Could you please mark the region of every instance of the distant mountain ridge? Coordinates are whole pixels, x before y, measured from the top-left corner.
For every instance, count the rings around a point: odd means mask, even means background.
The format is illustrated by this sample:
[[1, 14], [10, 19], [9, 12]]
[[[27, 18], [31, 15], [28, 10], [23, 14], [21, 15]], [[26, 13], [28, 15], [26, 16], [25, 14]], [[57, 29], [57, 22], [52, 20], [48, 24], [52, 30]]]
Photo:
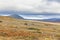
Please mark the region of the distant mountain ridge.
[[25, 19], [17, 14], [13, 14], [9, 16], [15, 18], [20, 19]]
[[44, 19], [43, 21], [55, 22], [60, 22], [60, 18], [53, 18], [49, 19]]
[[[54, 22], [60, 22], [60, 18], [50, 18], [41, 20], [39, 19], [30, 19], [24, 18], [24, 17], [17, 14], [0, 14], [0, 16], [9, 16], [14, 18], [21, 19], [32, 20], [43, 21]], [[28, 16], [27, 15], [27, 17], [28, 17]]]

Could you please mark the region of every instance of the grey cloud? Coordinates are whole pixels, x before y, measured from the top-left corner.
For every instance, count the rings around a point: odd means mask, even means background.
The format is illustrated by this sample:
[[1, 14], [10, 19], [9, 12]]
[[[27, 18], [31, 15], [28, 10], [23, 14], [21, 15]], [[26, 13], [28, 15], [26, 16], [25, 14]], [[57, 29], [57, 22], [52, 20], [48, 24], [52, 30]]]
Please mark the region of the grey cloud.
[[60, 0], [46, 0], [48, 1], [52, 2], [50, 1], [60, 2]]

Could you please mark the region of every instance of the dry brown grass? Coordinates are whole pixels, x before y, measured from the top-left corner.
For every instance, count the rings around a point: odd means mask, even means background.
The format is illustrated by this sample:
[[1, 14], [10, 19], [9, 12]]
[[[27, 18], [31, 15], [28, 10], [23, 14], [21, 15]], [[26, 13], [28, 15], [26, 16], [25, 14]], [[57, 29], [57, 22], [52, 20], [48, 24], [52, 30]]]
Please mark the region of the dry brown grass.
[[6, 16], [0, 16], [0, 40], [60, 40], [60, 23], [56, 23], [46, 22], [39, 21], [41, 22], [37, 21], [27, 20], [17, 19]]

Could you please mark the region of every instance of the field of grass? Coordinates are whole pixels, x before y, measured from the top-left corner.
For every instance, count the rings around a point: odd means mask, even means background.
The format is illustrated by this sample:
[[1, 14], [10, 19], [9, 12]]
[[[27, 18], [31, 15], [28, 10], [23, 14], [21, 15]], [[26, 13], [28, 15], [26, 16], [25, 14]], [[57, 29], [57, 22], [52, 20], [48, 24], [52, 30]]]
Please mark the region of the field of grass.
[[5, 16], [0, 16], [0, 40], [60, 40], [60, 23], [56, 23], [48, 22], [36, 21], [30, 20], [16, 19], [11, 17]]

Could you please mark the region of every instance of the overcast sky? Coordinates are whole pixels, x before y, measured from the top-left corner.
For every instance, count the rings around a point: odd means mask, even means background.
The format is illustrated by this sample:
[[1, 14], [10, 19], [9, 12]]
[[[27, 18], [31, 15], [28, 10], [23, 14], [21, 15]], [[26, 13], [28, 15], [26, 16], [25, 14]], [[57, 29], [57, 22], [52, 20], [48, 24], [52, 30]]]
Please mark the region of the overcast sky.
[[59, 13], [60, 13], [60, 0], [0, 0], [0, 10], [10, 10], [21, 11], [25, 11], [30, 12], [28, 11], [33, 12], [39, 13], [44, 12]]

